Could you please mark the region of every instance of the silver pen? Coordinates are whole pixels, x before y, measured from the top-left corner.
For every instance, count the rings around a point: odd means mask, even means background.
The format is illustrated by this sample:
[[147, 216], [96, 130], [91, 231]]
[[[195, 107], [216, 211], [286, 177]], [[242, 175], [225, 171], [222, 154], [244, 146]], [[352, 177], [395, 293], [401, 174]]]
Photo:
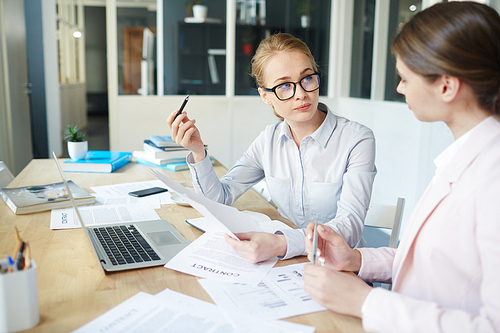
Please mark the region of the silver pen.
[[315, 222], [314, 229], [313, 237], [312, 252], [312, 258], [311, 263], [314, 265], [316, 261], [317, 257], [318, 238], [317, 228], [318, 226], [318, 222]]

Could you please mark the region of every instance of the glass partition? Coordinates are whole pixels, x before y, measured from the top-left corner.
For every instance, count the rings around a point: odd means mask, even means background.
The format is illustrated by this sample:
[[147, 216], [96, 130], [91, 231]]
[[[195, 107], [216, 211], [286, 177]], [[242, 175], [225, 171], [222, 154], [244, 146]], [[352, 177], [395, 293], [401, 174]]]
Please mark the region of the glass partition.
[[[196, 1], [163, 0], [164, 58], [164, 95], [188, 94], [211, 95], [225, 95], [226, 59], [226, 0]], [[201, 8], [200, 17], [198, 14]]]
[[353, 32], [351, 66], [350, 97], [364, 98], [369, 99], [371, 92], [372, 68], [374, 33], [375, 7], [375, 0], [355, 0], [354, 4], [353, 27]]
[[117, 27], [118, 55], [119, 95], [156, 95], [156, 36], [156, 6], [130, 7], [121, 7], [117, 4]]
[[388, 46], [386, 72], [385, 100], [404, 102], [404, 96], [400, 94], [395, 90], [399, 82], [399, 77], [395, 68], [395, 59], [389, 50], [393, 39], [403, 26], [407, 22], [418, 12], [422, 10], [422, 1], [408, 0], [391, 0], [390, 5], [389, 27], [388, 40]]
[[250, 75], [250, 62], [260, 41], [265, 38], [277, 32], [287, 32], [303, 40], [309, 47], [319, 67], [322, 78], [320, 90], [320, 95], [325, 95], [327, 91], [328, 58], [330, 21], [330, 1], [312, 0], [283, 0], [277, 1], [267, 0], [237, 0], [237, 11], [235, 77], [235, 95], [257, 95], [258, 91], [253, 80]]

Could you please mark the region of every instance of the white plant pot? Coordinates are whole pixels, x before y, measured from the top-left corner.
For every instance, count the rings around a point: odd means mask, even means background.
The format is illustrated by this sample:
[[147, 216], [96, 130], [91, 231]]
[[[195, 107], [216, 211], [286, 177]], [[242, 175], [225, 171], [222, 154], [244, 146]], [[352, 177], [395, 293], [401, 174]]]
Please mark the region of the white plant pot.
[[192, 9], [193, 13], [193, 16], [196, 18], [200, 18], [202, 19], [207, 18], [208, 7], [204, 5], [193, 5]]
[[88, 144], [87, 140], [82, 142], [68, 142], [68, 153], [71, 159], [74, 160], [84, 159], [86, 156], [88, 149]]
[[310, 24], [310, 16], [304, 15], [302, 15], [301, 18], [301, 24], [302, 28], [308, 28]]

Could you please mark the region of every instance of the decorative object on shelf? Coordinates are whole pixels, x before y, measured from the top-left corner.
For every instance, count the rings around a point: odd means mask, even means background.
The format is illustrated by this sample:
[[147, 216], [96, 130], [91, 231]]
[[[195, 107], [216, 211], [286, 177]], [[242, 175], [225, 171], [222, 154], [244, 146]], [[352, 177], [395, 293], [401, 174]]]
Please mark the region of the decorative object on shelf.
[[88, 150], [88, 142], [84, 138], [86, 134], [80, 131], [76, 125], [73, 126], [69, 125], [65, 133], [66, 135], [65, 139], [68, 144], [67, 149], [68, 147], [68, 153], [71, 159], [76, 160], [85, 158]]
[[192, 6], [193, 17], [200, 19], [204, 19], [207, 18], [208, 7], [204, 5], [198, 4], [196, 4]]
[[252, 55], [253, 53], [253, 43], [255, 39], [255, 36], [252, 30], [248, 29], [243, 29], [242, 34], [242, 53], [245, 55]]
[[237, 24], [256, 25], [266, 25], [266, 0], [237, 0], [236, 8], [237, 12]]
[[294, 0], [294, 7], [296, 8], [296, 12], [299, 17], [300, 15], [301, 23], [301, 27], [304, 28], [308, 28], [310, 25], [311, 16], [310, 18], [311, 12], [317, 7], [314, 5], [312, 5], [310, 0]]

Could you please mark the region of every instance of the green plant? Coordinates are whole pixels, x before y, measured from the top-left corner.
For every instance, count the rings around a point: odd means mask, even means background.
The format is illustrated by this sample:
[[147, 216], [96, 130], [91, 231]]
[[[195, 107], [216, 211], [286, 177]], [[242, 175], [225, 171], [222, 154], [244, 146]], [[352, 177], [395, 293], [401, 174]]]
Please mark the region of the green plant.
[[192, 9], [193, 5], [199, 5], [200, 3], [200, 1], [198, 0], [186, 0], [184, 1], [186, 8], [186, 15], [192, 15]]
[[294, 6], [296, 10], [297, 15], [300, 16], [310, 16], [310, 12], [314, 10], [315, 10], [316, 6], [311, 4], [311, 0], [294, 0]]
[[81, 132], [78, 128], [77, 125], [71, 126], [72, 125], [68, 125], [68, 127], [64, 134], [66, 134], [65, 139], [68, 142], [82, 142], [84, 141], [85, 133]]

